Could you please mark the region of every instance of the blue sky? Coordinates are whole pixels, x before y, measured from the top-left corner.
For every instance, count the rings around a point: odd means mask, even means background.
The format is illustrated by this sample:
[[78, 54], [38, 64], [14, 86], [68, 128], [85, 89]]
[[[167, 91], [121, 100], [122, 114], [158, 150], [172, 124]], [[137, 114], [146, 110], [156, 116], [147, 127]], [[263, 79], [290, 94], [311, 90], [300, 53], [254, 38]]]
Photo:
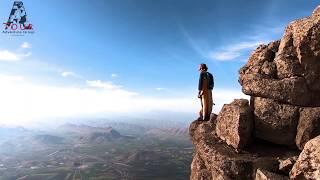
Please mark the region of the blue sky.
[[[21, 36], [11, 36], [7, 34], [0, 33], [0, 77], [4, 82], [1, 87], [6, 87], [8, 94], [2, 93], [3, 97], [11, 97], [0, 106], [6, 108], [8, 116], [0, 117], [2, 122], [20, 117], [12, 118], [9, 112], [20, 112], [27, 115], [29, 111], [34, 112], [29, 119], [46, 117], [37, 115], [37, 108], [42, 107], [43, 113], [59, 114], [59, 111], [51, 111], [60, 104], [69, 104], [68, 108], [77, 109], [75, 105], [69, 102], [66, 91], [72, 89], [80, 94], [73, 99], [81, 99], [89, 90], [94, 98], [80, 101], [76, 104], [85, 104], [71, 115], [76, 115], [86, 109], [92, 109], [92, 114], [113, 110], [111, 103], [120, 99], [125, 103], [141, 104], [139, 111], [143, 111], [145, 106], [154, 107], [146, 110], [164, 109], [180, 111], [184, 109], [188, 111], [197, 111], [198, 103], [196, 97], [198, 76], [197, 67], [199, 63], [206, 63], [215, 77], [216, 91], [215, 98], [218, 103], [217, 112], [222, 104], [242, 95], [238, 81], [238, 69], [243, 66], [251, 51], [260, 44], [279, 39], [282, 35], [285, 25], [298, 18], [308, 16], [317, 5], [317, 1], [293, 0], [219, 0], [215, 1], [203, 0], [198, 1], [180, 0], [96, 0], [92, 1], [86, 0], [69, 1], [59, 0], [23, 0], [29, 22], [33, 24], [36, 34]], [[13, 2], [8, 0], [1, 0], [0, 5], [0, 18], [3, 22], [7, 21]], [[31, 95], [15, 88], [26, 88], [30, 88]], [[131, 107], [122, 108], [122, 112], [133, 111]], [[55, 92], [54, 98], [50, 100], [45, 97]], [[43, 91], [43, 87], [48, 88], [47, 95]], [[96, 104], [88, 108], [85, 103]], [[106, 110], [99, 106], [110, 105]], [[102, 104], [102, 100], [109, 101], [109, 104]], [[35, 97], [43, 92], [43, 97]], [[70, 115], [62, 112], [60, 116]], [[109, 95], [116, 99], [108, 99]], [[15, 106], [21, 104], [20, 109]], [[12, 106], [8, 107], [9, 100]], [[52, 100], [56, 103], [53, 107]]]

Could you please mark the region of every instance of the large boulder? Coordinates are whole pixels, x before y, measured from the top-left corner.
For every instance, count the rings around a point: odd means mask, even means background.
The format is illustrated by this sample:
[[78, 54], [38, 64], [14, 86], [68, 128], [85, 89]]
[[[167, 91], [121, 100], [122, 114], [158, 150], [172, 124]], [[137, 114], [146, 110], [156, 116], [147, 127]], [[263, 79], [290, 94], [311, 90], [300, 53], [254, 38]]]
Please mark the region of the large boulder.
[[243, 80], [243, 76], [247, 74], [261, 75], [262, 77], [267, 78], [276, 78], [276, 74], [277, 74], [275, 63], [273, 61], [275, 57], [279, 47], [280, 41], [274, 41], [266, 45], [260, 45], [251, 55], [246, 65], [240, 69], [240, 80]]
[[320, 107], [315, 107], [317, 108], [300, 108], [302, 109], [300, 113], [299, 123], [298, 123], [296, 139], [296, 144], [299, 149], [302, 150], [306, 142], [307, 142], [311, 139], [319, 135], [320, 135]]
[[283, 36], [280, 41], [274, 41], [267, 45], [261, 45], [253, 52], [245, 66], [240, 69], [240, 76], [239, 81], [245, 94], [255, 96], [273, 99], [285, 103], [302, 106], [320, 106], [320, 20], [319, 6], [309, 17], [294, 21], [287, 26]]
[[249, 101], [245, 99], [238, 99], [229, 104], [225, 104], [219, 114], [217, 118], [216, 127], [216, 131], [217, 135], [229, 145], [233, 146], [236, 149], [241, 149], [248, 145], [251, 141], [253, 128], [253, 111], [249, 105]]
[[191, 124], [189, 128], [189, 133], [192, 142], [197, 142], [203, 139], [208, 136], [215, 136], [216, 133], [215, 132], [216, 123], [217, 115], [215, 114], [211, 114], [210, 119], [209, 121], [202, 121], [197, 120], [192, 123]]
[[260, 75], [251, 74], [247, 74], [242, 77], [242, 91], [246, 94], [252, 95], [256, 97], [262, 97], [279, 101], [279, 102], [292, 104], [304, 106], [310, 104], [312, 96], [308, 93], [308, 88], [304, 78], [300, 77], [293, 77], [281, 79], [264, 78], [264, 77]]
[[261, 98], [262, 97], [253, 98], [254, 109], [254, 113], [255, 135], [256, 137], [273, 143], [285, 145], [295, 145], [296, 130], [298, 122], [299, 114], [299, 108], [295, 106], [280, 103], [271, 99]]
[[294, 165], [290, 173], [290, 178], [293, 179], [302, 179], [315, 180], [319, 180], [320, 178], [320, 136], [318, 136], [313, 139], [309, 141], [305, 144], [304, 148], [295, 164]]

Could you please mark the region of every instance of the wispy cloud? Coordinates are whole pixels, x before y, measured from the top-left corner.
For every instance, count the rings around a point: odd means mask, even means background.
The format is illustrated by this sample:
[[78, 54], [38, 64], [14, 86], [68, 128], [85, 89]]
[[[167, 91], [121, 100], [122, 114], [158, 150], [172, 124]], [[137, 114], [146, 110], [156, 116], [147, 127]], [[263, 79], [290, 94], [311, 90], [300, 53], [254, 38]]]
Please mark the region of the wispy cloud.
[[9, 75], [0, 74], [0, 82], [14, 82], [23, 80], [24, 78], [23, 76]]
[[158, 87], [159, 88], [155, 88], [155, 90], [160, 91], [166, 90], [166, 88]]
[[216, 61], [229, 61], [239, 59], [243, 59], [247, 56], [249, 51], [251, 51], [255, 48], [261, 44], [265, 44], [269, 42], [278, 36], [282, 33], [284, 28], [282, 24], [278, 26], [265, 28], [267, 27], [258, 26], [254, 27], [251, 34], [245, 34], [236, 38], [232, 38], [232, 44], [227, 43], [217, 46], [218, 45], [213, 46], [209, 46], [208, 43], [203, 42], [199, 40], [199, 36], [196, 38], [188, 33], [188, 31], [182, 26], [180, 27], [182, 33], [190, 47], [202, 58], [208, 59]]
[[115, 84], [109, 81], [93, 80], [86, 80], [87, 87], [88, 86], [92, 88], [101, 89], [109, 91], [113, 91], [115, 93], [126, 95], [132, 96], [137, 95], [139, 94], [136, 92], [129, 91], [123, 88], [122, 86], [118, 85]]
[[0, 61], [19, 61], [21, 59], [20, 55], [10, 51], [6, 50], [0, 50]]
[[23, 53], [17, 53], [7, 50], [0, 50], [0, 61], [4, 61], [11, 62], [20, 61], [24, 59], [26, 57], [28, 57], [32, 55], [32, 53], [31, 52]]
[[118, 89], [122, 88], [122, 86], [116, 85], [115, 86], [112, 82], [108, 82], [99, 80], [87, 80], [86, 82], [89, 87], [102, 88], [108, 90], [114, 89]]
[[114, 77], [118, 77], [118, 74], [113, 73], [112, 75], [111, 73], [111, 77], [116, 78]]
[[[23, 59], [32, 55], [33, 54], [29, 51], [30, 52], [25, 52], [25, 50], [22, 50], [18, 48], [19, 49], [14, 50], [14, 51], [6, 49], [4, 49], [0, 50], [0, 61], [4, 61], [11, 62], [23, 60]], [[27, 43], [29, 42], [25, 42], [20, 45], [20, 48], [24, 49], [31, 48], [31, 44]]]
[[206, 50], [200, 45], [198, 41], [195, 40], [183, 26], [180, 26], [180, 27], [182, 34], [185, 38], [187, 42], [194, 51], [202, 57], [205, 58], [207, 53], [206, 54]]
[[213, 60], [226, 61], [233, 60], [241, 56], [242, 56], [244, 51], [248, 51], [253, 49], [260, 45], [268, 42], [267, 40], [263, 41], [246, 41], [234, 44], [221, 49], [222, 50], [212, 51], [208, 53], [208, 58], [212, 59]]
[[81, 76], [71, 71], [65, 71], [61, 73], [61, 76], [66, 77], [73, 77], [80, 78]]
[[25, 57], [28, 57], [32, 55], [32, 53], [30, 52], [28, 52], [22, 55]]
[[30, 43], [26, 42], [23, 42], [20, 47], [24, 49], [29, 48], [31, 48], [32, 47]]
[[240, 55], [242, 54], [237, 51], [218, 51], [216, 52], [210, 52], [208, 56], [210, 59], [217, 60], [225, 61], [226, 60], [232, 60], [240, 56], [242, 56]]

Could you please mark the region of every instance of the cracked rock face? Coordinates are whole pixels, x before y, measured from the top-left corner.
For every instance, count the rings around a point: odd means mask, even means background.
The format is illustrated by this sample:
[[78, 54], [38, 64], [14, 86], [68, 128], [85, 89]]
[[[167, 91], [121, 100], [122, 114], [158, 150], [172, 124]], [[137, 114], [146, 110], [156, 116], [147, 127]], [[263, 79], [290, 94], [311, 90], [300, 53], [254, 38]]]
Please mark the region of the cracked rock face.
[[296, 141], [297, 147], [301, 150], [302, 150], [306, 142], [320, 134], [320, 107], [316, 107], [314, 108], [302, 108], [302, 109], [300, 113], [299, 123], [297, 129]]
[[299, 116], [299, 108], [295, 106], [284, 104], [279, 103], [271, 99], [268, 99], [256, 97], [253, 101], [254, 107], [255, 137], [271, 142], [278, 144], [287, 145], [294, 145], [295, 143], [296, 132]]

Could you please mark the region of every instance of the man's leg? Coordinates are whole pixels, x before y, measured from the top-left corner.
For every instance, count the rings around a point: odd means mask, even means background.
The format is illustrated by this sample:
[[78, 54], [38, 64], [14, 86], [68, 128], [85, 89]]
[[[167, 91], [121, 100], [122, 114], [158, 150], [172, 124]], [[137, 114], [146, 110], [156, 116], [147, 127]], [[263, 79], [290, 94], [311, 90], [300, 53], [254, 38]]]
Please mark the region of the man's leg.
[[203, 103], [202, 101], [203, 105], [203, 111], [202, 116], [203, 114], [203, 120], [209, 120], [210, 118], [210, 114], [208, 113], [210, 109], [209, 98], [209, 90], [205, 90], [203, 93]]
[[212, 90], [208, 90], [208, 115], [210, 119], [210, 116], [212, 112], [213, 105]]
[[202, 100], [200, 98], [201, 102], [201, 107], [199, 112], [199, 116], [198, 120], [203, 120], [203, 111]]
[[201, 95], [200, 100], [201, 104], [201, 108], [199, 112], [199, 116], [198, 120], [203, 120], [203, 98]]

